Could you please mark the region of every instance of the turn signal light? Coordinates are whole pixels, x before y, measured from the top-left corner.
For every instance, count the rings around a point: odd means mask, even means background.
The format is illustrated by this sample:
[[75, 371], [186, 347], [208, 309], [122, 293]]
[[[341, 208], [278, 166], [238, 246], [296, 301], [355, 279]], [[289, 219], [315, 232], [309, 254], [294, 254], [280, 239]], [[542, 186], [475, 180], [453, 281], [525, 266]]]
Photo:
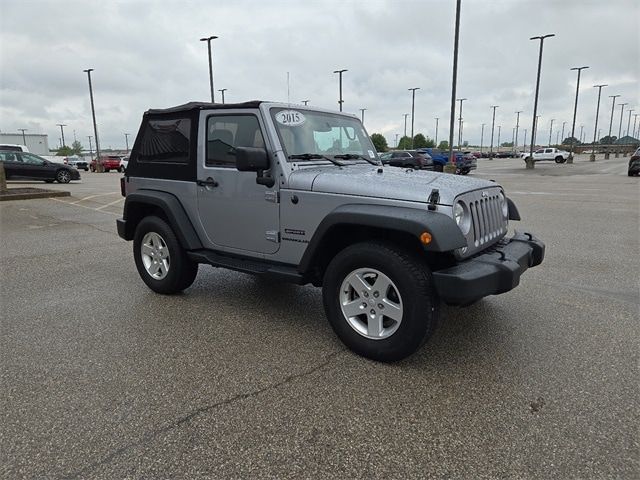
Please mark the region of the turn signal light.
[[431, 243], [432, 239], [432, 235], [428, 232], [423, 232], [420, 236], [420, 240], [423, 245], [427, 245]]

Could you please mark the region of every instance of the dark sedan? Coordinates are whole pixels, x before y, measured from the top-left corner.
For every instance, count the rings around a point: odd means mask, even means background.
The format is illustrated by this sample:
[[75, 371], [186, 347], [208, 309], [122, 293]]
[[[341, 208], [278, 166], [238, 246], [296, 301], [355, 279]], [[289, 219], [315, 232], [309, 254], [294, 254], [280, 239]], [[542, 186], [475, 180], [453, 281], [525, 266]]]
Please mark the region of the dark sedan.
[[68, 183], [72, 180], [80, 180], [80, 174], [77, 169], [61, 164], [48, 161], [32, 153], [0, 150], [0, 163], [4, 165], [5, 174], [7, 179], [18, 179], [41, 180], [50, 183], [54, 181], [61, 183]]
[[383, 163], [391, 166], [407, 168], [433, 170], [434, 168], [433, 158], [427, 153], [419, 152], [412, 150], [397, 150], [399, 151], [394, 151], [387, 157], [382, 158]]
[[629, 161], [628, 168], [628, 176], [640, 175], [640, 148], [638, 148], [631, 157]]

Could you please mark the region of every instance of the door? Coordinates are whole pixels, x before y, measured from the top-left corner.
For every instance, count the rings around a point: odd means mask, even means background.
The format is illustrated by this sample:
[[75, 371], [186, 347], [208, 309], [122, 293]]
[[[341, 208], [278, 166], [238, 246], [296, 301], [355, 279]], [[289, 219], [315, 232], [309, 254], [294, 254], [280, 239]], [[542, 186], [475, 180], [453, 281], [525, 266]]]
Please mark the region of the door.
[[535, 161], [544, 160], [544, 149], [540, 149], [536, 151], [535, 150], [533, 157]]
[[5, 173], [7, 179], [11, 178], [15, 178], [19, 176], [20, 166], [21, 162], [18, 161], [17, 153], [12, 151], [7, 151], [3, 152], [0, 152], [0, 162], [4, 165]]
[[198, 165], [198, 211], [201, 224], [207, 236], [212, 248], [220, 247], [252, 253], [272, 254], [278, 250], [280, 240], [278, 192], [277, 184], [270, 188], [256, 183], [257, 174], [253, 172], [241, 172], [236, 169], [235, 147], [251, 147], [271, 149], [266, 145], [263, 125], [257, 113], [236, 113], [226, 111], [206, 116], [206, 136], [204, 143], [204, 155], [199, 155], [200, 161]]
[[23, 171], [22, 176], [35, 179], [40, 179], [42, 180], [55, 178], [55, 165], [51, 165], [46, 161], [33, 154], [22, 152], [17, 154], [22, 161], [21, 170]]

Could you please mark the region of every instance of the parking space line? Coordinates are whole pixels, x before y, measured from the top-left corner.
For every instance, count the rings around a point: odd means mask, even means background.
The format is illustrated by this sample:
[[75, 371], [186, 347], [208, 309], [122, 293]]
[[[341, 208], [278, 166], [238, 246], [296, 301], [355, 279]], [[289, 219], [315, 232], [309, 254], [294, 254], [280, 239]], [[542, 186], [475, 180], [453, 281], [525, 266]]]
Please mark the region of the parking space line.
[[101, 206], [94, 209], [98, 211], [110, 206], [111, 206], [124, 201], [125, 199], [123, 198], [121, 198], [117, 200]]
[[108, 211], [99, 210], [98, 208], [95, 208], [75, 203], [76, 202], [67, 202], [63, 200], [61, 200], [57, 198], [50, 198], [50, 200], [56, 201], [60, 203], [64, 203], [65, 204], [83, 208], [88, 209], [93, 211], [97, 211], [101, 213], [111, 214], [112, 215], [119, 216], [122, 214]]
[[[91, 195], [83, 198], [74, 202], [71, 202], [71, 204], [77, 204], [80, 202], [94, 198], [102, 196], [112, 195], [116, 194], [120, 194], [121, 192], [117, 191], [119, 192], [112, 192], [100, 194]], [[70, 202], [66, 202], [64, 203], [68, 203]]]

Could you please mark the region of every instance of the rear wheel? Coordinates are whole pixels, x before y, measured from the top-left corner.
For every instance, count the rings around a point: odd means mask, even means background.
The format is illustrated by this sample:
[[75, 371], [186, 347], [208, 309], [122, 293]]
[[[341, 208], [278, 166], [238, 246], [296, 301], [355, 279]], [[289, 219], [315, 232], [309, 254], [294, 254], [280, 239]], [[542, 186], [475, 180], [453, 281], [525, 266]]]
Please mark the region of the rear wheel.
[[559, 164], [564, 163], [566, 161], [562, 156], [558, 156], [555, 158], [555, 162]]
[[158, 293], [171, 294], [179, 292], [189, 287], [195, 279], [198, 271], [198, 264], [190, 260], [181, 246], [170, 226], [161, 218], [154, 216], [149, 216], [140, 221], [135, 231], [133, 246], [134, 258], [139, 275], [149, 288]]
[[383, 243], [368, 242], [351, 245], [336, 255], [327, 268], [323, 284], [323, 300], [326, 314], [333, 329], [343, 343], [359, 355], [379, 361], [388, 362], [400, 360], [414, 353], [431, 335], [436, 327], [439, 302], [432, 283], [431, 274], [426, 264], [411, 253]]

